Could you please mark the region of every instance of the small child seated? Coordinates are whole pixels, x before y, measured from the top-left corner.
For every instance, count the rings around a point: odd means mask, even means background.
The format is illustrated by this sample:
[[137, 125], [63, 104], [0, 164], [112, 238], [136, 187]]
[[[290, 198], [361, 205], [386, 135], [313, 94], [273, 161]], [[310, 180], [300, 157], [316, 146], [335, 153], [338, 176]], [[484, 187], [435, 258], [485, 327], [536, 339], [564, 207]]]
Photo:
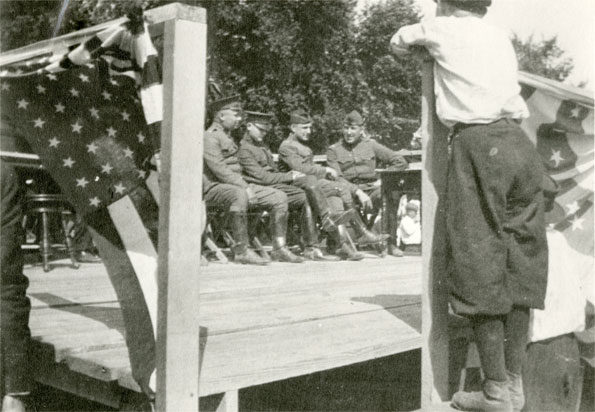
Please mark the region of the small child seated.
[[421, 238], [421, 228], [418, 215], [419, 207], [417, 203], [413, 200], [410, 200], [405, 207], [406, 213], [402, 218], [397, 231], [402, 244], [405, 251], [416, 252], [417, 254], [420, 250]]

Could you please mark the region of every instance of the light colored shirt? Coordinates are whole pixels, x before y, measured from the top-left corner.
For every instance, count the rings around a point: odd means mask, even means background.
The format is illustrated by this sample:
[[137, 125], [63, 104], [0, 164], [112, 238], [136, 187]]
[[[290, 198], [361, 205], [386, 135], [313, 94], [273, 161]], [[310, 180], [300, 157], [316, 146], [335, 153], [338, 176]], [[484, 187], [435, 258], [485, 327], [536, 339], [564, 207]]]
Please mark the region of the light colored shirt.
[[520, 87], [518, 83], [518, 66], [515, 53], [510, 40], [504, 31], [488, 24], [481, 18], [474, 16], [457, 17], [451, 16], [441, 16], [416, 24], [402, 27], [391, 39], [391, 46], [397, 54], [408, 53], [408, 46], [417, 45], [424, 46], [434, 59], [434, 81], [437, 114], [442, 123], [450, 127], [457, 123], [490, 123], [504, 117], [519, 119], [528, 117], [529, 111], [520, 94]]
[[398, 230], [400, 235], [401, 242], [406, 245], [410, 245], [421, 244], [421, 225], [408, 215], [405, 215], [401, 220]]

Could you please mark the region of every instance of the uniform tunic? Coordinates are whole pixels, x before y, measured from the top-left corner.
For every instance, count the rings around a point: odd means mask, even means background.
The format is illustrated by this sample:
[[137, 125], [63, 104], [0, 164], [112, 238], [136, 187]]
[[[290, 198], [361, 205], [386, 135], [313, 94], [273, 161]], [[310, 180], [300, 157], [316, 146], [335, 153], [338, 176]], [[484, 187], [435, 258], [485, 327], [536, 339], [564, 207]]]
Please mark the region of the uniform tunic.
[[305, 192], [296, 185], [292, 185], [294, 180], [291, 172], [279, 172], [275, 163], [271, 152], [264, 144], [255, 142], [249, 136], [245, 136], [241, 142], [238, 153], [238, 157], [242, 170], [244, 179], [248, 182], [264, 186], [270, 186], [287, 194], [289, 209], [300, 209], [306, 204], [307, 200]]
[[377, 161], [378, 160], [386, 164], [393, 170], [403, 170], [407, 168], [407, 161], [399, 154], [378, 143], [372, 139], [367, 138], [358, 140], [355, 144], [351, 145], [342, 140], [330, 146], [327, 151], [327, 164], [334, 169], [344, 178], [348, 181], [356, 185], [370, 196], [375, 208], [380, 207], [381, 195], [381, 191], [379, 186], [374, 184], [378, 178], [376, 173]]
[[205, 201], [208, 207], [215, 207], [224, 211], [245, 212], [248, 208], [248, 198], [246, 190], [249, 186], [254, 193], [255, 197], [251, 206], [273, 211], [277, 213], [287, 213], [287, 196], [282, 192], [276, 189], [249, 183], [245, 181], [241, 173], [241, 166], [237, 155], [238, 147], [219, 122], [214, 122], [205, 132], [204, 141], [204, 159], [203, 190]]
[[282, 142], [279, 148], [279, 156], [280, 170], [285, 171], [295, 170], [305, 174], [315, 176], [319, 181], [319, 187], [328, 199], [340, 197], [342, 205], [337, 202], [333, 201], [333, 208], [337, 211], [344, 208], [349, 209], [353, 207], [352, 193], [358, 188], [345, 180], [339, 181], [331, 181], [324, 179], [327, 173], [326, 168], [315, 163], [313, 159], [314, 157], [312, 150], [297, 139], [296, 135], [291, 135]]

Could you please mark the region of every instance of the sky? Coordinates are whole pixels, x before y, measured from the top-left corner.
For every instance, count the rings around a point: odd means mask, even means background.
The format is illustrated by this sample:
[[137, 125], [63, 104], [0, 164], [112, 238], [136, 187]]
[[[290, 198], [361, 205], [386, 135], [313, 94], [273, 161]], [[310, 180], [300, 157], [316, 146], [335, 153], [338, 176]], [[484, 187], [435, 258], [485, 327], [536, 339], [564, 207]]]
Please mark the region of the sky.
[[[582, 81], [588, 81], [587, 88], [591, 90], [595, 90], [595, 0], [493, 0], [486, 17], [491, 23], [512, 33], [516, 33], [523, 39], [533, 33], [535, 41], [557, 35], [559, 45], [574, 62], [574, 70], [565, 82], [576, 85]], [[419, 6], [423, 13], [427, 15], [434, 15], [435, 4], [433, 0], [414, 0]], [[360, 6], [383, 0], [358, 0]]]

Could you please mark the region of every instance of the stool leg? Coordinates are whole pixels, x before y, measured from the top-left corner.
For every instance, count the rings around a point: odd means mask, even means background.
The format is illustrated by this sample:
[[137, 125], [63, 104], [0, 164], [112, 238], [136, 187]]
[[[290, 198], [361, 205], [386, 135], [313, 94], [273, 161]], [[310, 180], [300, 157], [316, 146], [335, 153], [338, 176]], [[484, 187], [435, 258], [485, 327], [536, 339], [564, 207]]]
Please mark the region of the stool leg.
[[61, 214], [61, 221], [66, 243], [67, 249], [72, 265], [73, 269], [78, 269], [80, 266], [76, 259], [75, 254], [75, 252], [72, 243], [72, 239], [69, 237], [68, 232], [68, 223], [64, 214]]
[[48, 260], [51, 253], [51, 247], [49, 237], [49, 231], [48, 216], [47, 212], [42, 212], [42, 237], [40, 243], [40, 249], [42, 257], [43, 265], [43, 270], [48, 273], [50, 269], [49, 266]]

